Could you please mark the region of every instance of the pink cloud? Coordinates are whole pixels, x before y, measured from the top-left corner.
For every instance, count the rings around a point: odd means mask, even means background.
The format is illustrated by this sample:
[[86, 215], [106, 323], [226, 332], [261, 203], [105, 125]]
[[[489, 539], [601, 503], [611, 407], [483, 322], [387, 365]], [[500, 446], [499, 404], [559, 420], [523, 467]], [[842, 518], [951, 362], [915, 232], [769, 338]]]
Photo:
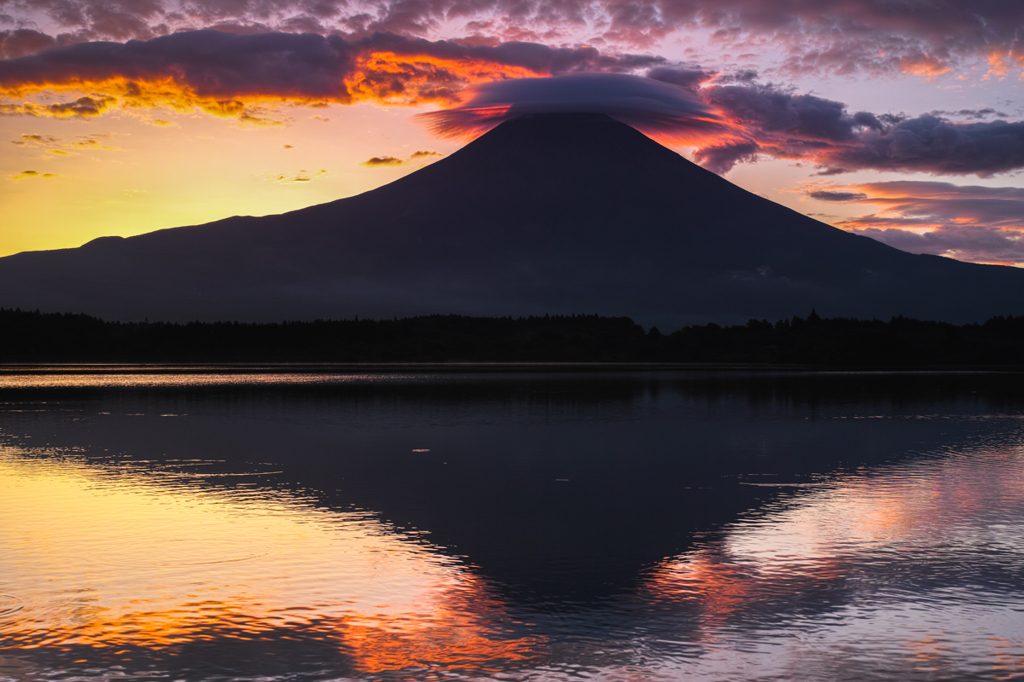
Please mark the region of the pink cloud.
[[877, 207], [876, 212], [855, 218], [839, 221], [837, 225], [855, 233], [873, 238], [906, 251], [939, 255], [977, 262], [1024, 264], [1024, 188], [963, 186], [940, 182], [896, 181], [840, 186], [828, 186], [809, 189], [805, 194], [821, 201], [858, 204]]

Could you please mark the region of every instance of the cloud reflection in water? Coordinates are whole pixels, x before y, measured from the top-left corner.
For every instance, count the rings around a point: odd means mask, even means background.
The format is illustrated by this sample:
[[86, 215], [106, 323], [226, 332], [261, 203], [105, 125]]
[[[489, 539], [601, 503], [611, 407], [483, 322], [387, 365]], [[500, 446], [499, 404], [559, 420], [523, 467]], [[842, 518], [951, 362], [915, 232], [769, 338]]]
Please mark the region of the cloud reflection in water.
[[691, 636], [702, 657], [692, 672], [719, 672], [750, 666], [749, 679], [793, 678], [831, 679], [969, 677], [1008, 679], [1024, 671], [1024, 612], [1019, 581], [1024, 569], [1024, 449], [996, 444], [991, 447], [955, 452], [855, 475], [843, 475], [826, 486], [778, 502], [732, 525], [723, 535], [652, 569], [638, 598], [680, 611], [691, 611], [698, 626]]

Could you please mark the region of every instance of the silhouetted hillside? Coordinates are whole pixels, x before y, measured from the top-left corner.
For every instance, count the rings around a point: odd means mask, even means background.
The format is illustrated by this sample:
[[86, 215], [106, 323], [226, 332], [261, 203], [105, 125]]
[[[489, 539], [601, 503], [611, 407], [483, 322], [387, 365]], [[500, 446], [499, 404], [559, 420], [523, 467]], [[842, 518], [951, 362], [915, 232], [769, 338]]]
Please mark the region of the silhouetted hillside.
[[627, 315], [642, 324], [673, 328], [699, 323], [741, 324], [750, 318], [785, 319], [815, 309], [829, 316], [888, 319], [896, 314], [958, 323], [980, 322], [996, 314], [1024, 314], [1024, 271], [1011, 267], [970, 264], [933, 256], [912, 255], [832, 227], [732, 185], [627, 126], [602, 115], [551, 114], [509, 120], [453, 154], [388, 185], [354, 197], [276, 216], [236, 217], [204, 225], [163, 230], [126, 239], [106, 237], [77, 248], [0, 257], [0, 307], [80, 312], [115, 320], [234, 320], [257, 321], [411, 317], [439, 313], [477, 316], [594, 313], [610, 317]]
[[891, 320], [822, 319], [816, 314], [775, 322], [751, 320], [746, 325], [725, 327], [714, 324], [687, 327], [666, 335], [654, 327], [648, 332], [628, 318], [608, 318], [594, 315], [492, 318], [436, 315], [392, 320], [349, 320], [253, 324], [229, 322], [207, 323], [118, 323], [78, 314], [51, 314], [0, 309], [0, 363], [211, 363], [488, 362], [673, 362], [797, 364], [862, 367], [1003, 366], [1020, 364], [1024, 353], [1024, 317], [997, 317], [982, 324], [956, 325], [898, 317]]

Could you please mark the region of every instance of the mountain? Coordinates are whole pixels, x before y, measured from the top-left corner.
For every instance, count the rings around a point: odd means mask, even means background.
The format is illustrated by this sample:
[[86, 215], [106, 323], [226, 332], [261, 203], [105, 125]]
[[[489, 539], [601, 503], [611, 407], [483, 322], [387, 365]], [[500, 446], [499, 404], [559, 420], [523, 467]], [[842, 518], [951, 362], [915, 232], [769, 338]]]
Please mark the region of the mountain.
[[639, 322], [669, 328], [711, 321], [727, 323], [805, 315], [814, 307], [821, 315], [869, 318], [902, 315], [960, 323], [1024, 312], [1024, 272], [1010, 267], [970, 264], [939, 257], [909, 254], [824, 224], [738, 188], [625, 125], [600, 114], [531, 115], [504, 123], [452, 155], [384, 187], [350, 198], [270, 217], [235, 217], [203, 225], [163, 230], [130, 238], [103, 237], [76, 249], [23, 253], [0, 259], [0, 307], [82, 312], [113, 320], [265, 320], [408, 316], [435, 313], [483, 315], [575, 314], [627, 315]]

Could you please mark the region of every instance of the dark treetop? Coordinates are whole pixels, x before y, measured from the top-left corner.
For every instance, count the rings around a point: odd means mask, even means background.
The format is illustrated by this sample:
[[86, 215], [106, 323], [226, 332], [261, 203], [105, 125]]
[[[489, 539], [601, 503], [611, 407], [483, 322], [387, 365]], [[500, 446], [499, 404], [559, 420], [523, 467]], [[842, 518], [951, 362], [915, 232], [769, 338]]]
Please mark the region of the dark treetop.
[[714, 324], [687, 327], [666, 335], [654, 327], [648, 332], [628, 318], [609, 318], [595, 315], [485, 318], [438, 315], [390, 320], [346, 320], [257, 324], [235, 323], [115, 323], [87, 316], [0, 310], [0, 363], [138, 362], [142, 363], [421, 362], [729, 362], [894, 367], [1018, 365], [1024, 357], [1024, 317], [995, 317], [983, 324], [956, 325], [897, 317], [887, 322], [820, 318], [816, 313], [777, 322], [751, 320], [745, 325], [724, 327]]

